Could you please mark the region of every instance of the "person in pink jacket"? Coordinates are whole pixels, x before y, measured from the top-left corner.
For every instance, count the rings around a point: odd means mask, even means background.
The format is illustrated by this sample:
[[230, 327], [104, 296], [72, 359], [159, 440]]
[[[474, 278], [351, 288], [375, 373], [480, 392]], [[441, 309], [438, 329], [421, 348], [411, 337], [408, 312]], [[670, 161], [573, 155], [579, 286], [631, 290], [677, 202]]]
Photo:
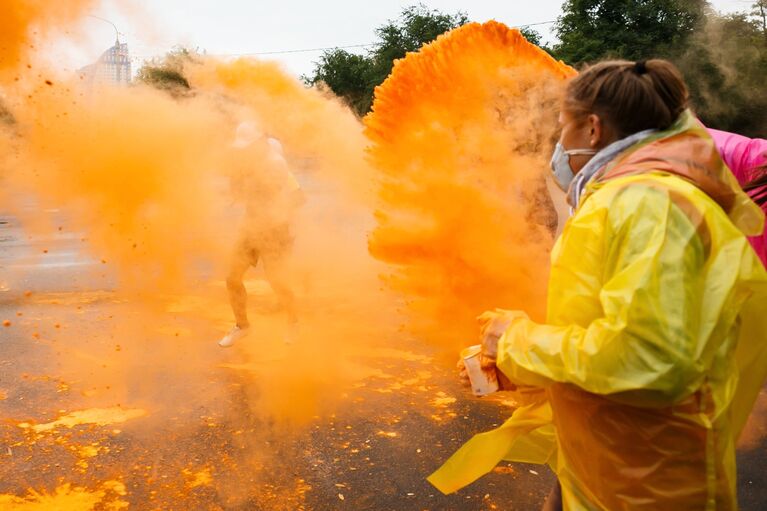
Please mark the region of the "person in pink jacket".
[[[767, 215], [767, 140], [756, 138], [752, 139], [741, 135], [708, 128], [709, 133], [712, 137], [723, 160], [733, 173], [742, 187], [762, 209]], [[750, 237], [749, 240], [763, 263], [767, 268], [767, 228], [760, 236]]]

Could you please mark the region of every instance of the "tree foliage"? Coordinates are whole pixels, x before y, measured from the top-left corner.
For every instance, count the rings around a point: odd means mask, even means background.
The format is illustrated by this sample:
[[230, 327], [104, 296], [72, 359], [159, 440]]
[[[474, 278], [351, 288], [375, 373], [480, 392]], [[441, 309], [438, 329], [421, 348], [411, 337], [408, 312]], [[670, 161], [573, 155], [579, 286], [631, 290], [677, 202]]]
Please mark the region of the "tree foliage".
[[198, 55], [196, 51], [181, 47], [177, 47], [170, 51], [163, 57], [144, 64], [137, 72], [136, 81], [166, 91], [175, 97], [188, 95], [191, 90], [190, 84], [184, 73], [184, 67], [189, 63], [194, 61]]
[[760, 20], [742, 13], [724, 16], [710, 13], [704, 22], [683, 51], [673, 58], [684, 75], [690, 88], [694, 107], [701, 120], [709, 126], [752, 136], [767, 137], [767, 91], [764, 84], [767, 79], [767, 42]]
[[767, 0], [759, 0], [754, 3], [750, 14], [721, 15], [710, 9], [704, 0], [567, 0], [563, 7], [564, 11], [555, 26], [560, 41], [554, 48], [554, 56], [574, 65], [610, 58], [634, 60], [662, 56], [675, 62], [684, 75], [690, 88], [693, 107], [700, 118], [709, 126], [753, 136], [767, 137], [767, 118], [763, 114], [767, 106], [767, 89], [763, 85], [767, 77]]
[[761, 32], [764, 37], [767, 37], [767, 0], [757, 0], [752, 6], [751, 15], [756, 25]]
[[304, 79], [312, 85], [323, 84], [329, 88], [337, 95], [345, 99], [352, 109], [361, 115], [368, 111], [372, 101], [371, 92], [371, 64], [367, 57], [351, 53], [341, 49], [335, 49], [324, 53], [315, 65], [314, 75], [309, 79]]
[[555, 54], [561, 59], [571, 64], [590, 62], [609, 57], [633, 60], [668, 54], [685, 43], [703, 17], [706, 0], [567, 0], [563, 6], [563, 14], [559, 17], [555, 29], [560, 42], [554, 47]]
[[527, 41], [540, 47], [543, 47], [542, 42], [542, 37], [540, 33], [533, 29], [526, 26], [524, 26], [519, 28], [521, 34], [525, 37]]
[[304, 78], [306, 82], [313, 85], [323, 83], [339, 96], [343, 97], [358, 114], [363, 115], [368, 112], [372, 103], [375, 87], [381, 84], [390, 73], [395, 60], [403, 57], [409, 52], [417, 51], [425, 44], [432, 41], [441, 34], [469, 22], [466, 13], [445, 14], [435, 10], [431, 10], [423, 5], [416, 5], [404, 9], [397, 19], [391, 20], [376, 30], [378, 41], [373, 48], [364, 55], [353, 54], [342, 49], [335, 49], [324, 53], [316, 64], [312, 75]]

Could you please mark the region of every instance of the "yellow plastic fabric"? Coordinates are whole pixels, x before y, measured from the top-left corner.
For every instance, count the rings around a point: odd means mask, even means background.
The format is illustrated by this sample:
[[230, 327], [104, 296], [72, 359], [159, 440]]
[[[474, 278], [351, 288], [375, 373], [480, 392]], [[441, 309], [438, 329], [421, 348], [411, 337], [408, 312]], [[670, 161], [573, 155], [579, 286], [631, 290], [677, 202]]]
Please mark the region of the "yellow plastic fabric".
[[729, 218], [720, 206], [691, 182], [665, 172], [645, 172], [612, 179], [594, 187], [564, 230], [553, 251], [546, 325], [516, 318], [500, 341], [498, 366], [513, 382], [541, 388], [544, 396], [538, 403], [518, 409], [501, 428], [474, 437], [428, 480], [442, 491], [450, 494], [487, 472], [500, 460], [548, 462], [560, 478], [565, 510], [736, 510], [735, 443], [767, 373], [767, 274], [742, 233], [763, 221], [747, 203], [736, 204]]

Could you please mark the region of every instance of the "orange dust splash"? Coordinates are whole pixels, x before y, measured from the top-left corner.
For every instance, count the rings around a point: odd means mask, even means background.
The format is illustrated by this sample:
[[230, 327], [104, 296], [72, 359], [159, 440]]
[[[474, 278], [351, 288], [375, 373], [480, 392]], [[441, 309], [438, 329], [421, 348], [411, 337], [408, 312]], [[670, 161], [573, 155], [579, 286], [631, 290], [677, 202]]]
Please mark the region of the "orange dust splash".
[[101, 426], [123, 423], [129, 420], [142, 417], [148, 413], [144, 410], [138, 409], [124, 409], [120, 407], [112, 407], [110, 408], [98, 408], [75, 411], [65, 415], [52, 422], [31, 425], [27, 423], [22, 423], [18, 425], [23, 428], [28, 428], [37, 433], [41, 433], [51, 431], [59, 427], [71, 428], [78, 425], [91, 424]]
[[201, 486], [210, 486], [213, 480], [209, 467], [208, 468], [194, 472], [187, 468], [182, 470], [182, 472], [187, 482], [187, 488], [192, 489]]
[[119, 497], [127, 495], [124, 483], [117, 481], [106, 481], [98, 490], [90, 490], [80, 487], [75, 487], [68, 483], [62, 485], [56, 488], [52, 493], [40, 492], [30, 489], [26, 497], [21, 497], [4, 494], [0, 495], [0, 506], [7, 511], [89, 511], [97, 508], [107, 510], [115, 511], [129, 508], [129, 503]]
[[377, 223], [368, 246], [374, 257], [398, 267], [390, 282], [405, 294], [414, 315], [434, 321], [423, 326], [429, 334], [454, 348], [470, 341], [476, 330], [474, 316], [493, 307], [524, 309], [539, 319], [543, 316], [549, 253], [557, 218], [546, 190], [544, 178], [555, 135], [557, 100], [564, 81], [575, 71], [525, 40], [519, 32], [496, 22], [459, 27], [397, 62], [391, 75], [377, 90], [372, 113], [365, 118], [372, 162], [380, 172]]

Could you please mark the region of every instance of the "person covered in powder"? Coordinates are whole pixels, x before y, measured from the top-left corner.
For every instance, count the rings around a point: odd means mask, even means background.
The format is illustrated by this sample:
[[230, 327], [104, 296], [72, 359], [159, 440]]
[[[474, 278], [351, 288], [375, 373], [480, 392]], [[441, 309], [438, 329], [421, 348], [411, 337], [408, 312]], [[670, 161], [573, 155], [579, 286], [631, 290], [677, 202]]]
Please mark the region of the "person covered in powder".
[[553, 174], [574, 210], [552, 252], [546, 322], [534, 322], [522, 311], [492, 311], [481, 315], [482, 366], [517, 394], [520, 406], [501, 428], [475, 436], [428, 479], [444, 493], [454, 492], [489, 471], [501, 460], [549, 464], [561, 482], [544, 509], [677, 511], [682, 509], [737, 510], [735, 444], [767, 375], [767, 273], [745, 237], [763, 232], [764, 214], [739, 185], [722, 160], [711, 137], [688, 109], [688, 89], [676, 67], [665, 60], [605, 61], [587, 68], [568, 83], [560, 115], [561, 135], [552, 159]]
[[[709, 133], [712, 137], [724, 161], [734, 174], [741, 186], [762, 209], [767, 215], [767, 140], [758, 138], [752, 139], [741, 135], [708, 128]], [[749, 240], [765, 266], [767, 267], [767, 228], [759, 235], [750, 237]]]
[[254, 121], [246, 121], [239, 124], [236, 131], [236, 138], [232, 146], [232, 191], [236, 199], [244, 203], [245, 212], [226, 281], [230, 304], [236, 321], [235, 326], [217, 343], [222, 347], [231, 347], [237, 341], [249, 335], [250, 327], [247, 312], [247, 292], [242, 279], [248, 269], [262, 262], [269, 283], [278, 297], [287, 314], [287, 330], [284, 341], [292, 342], [297, 335], [298, 321], [294, 295], [287, 277], [286, 265], [293, 243], [293, 235], [291, 229], [296, 212], [305, 199], [302, 190], [287, 164], [279, 141], [266, 135]]

